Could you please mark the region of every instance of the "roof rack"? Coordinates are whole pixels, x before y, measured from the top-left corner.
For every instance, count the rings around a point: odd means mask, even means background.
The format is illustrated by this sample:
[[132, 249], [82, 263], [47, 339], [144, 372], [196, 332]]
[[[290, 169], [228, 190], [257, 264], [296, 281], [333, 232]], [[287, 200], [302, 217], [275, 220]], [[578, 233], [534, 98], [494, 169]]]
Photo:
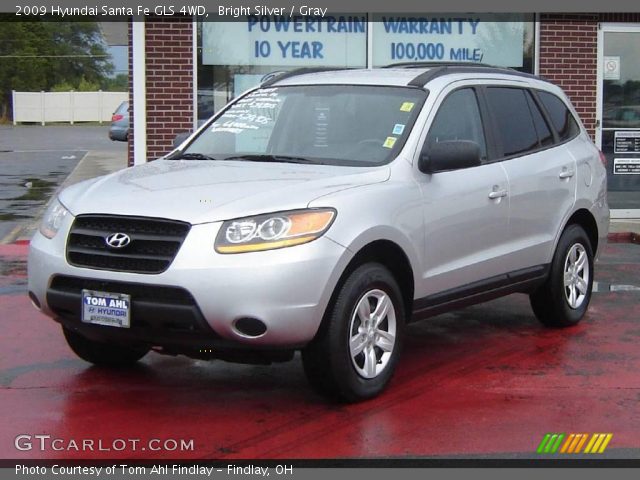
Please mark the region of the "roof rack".
[[390, 64], [381, 68], [431, 68], [447, 66], [468, 66], [491, 67], [495, 67], [492, 65], [483, 63], [467, 62], [445, 62], [423, 61], [417, 62], [403, 62]]
[[317, 73], [321, 72], [330, 71], [349, 70], [349, 68], [331, 67], [304, 67], [300, 68], [280, 73], [281, 72], [275, 72], [271, 74], [267, 74], [264, 78], [267, 79], [259, 85], [263, 88], [266, 88], [271, 86], [275, 83], [282, 80], [296, 76], [301, 75], [312, 73]]
[[[407, 86], [423, 88], [425, 84], [434, 79], [445, 75], [463, 73], [497, 73], [520, 77], [537, 79], [549, 83], [553, 83], [544, 78], [505, 67], [499, 67], [481, 63], [463, 62], [406, 62], [388, 65], [382, 68], [430, 68], [419, 74], [409, 81]], [[259, 87], [263, 88], [267, 88], [282, 80], [293, 77], [306, 74], [333, 71], [340, 71], [351, 70], [350, 68], [340, 67], [304, 67], [296, 69], [282, 72], [278, 71], [270, 73], [264, 76], [264, 80]]]
[[[407, 85], [421, 88], [428, 82], [434, 79], [448, 74], [465, 73], [498, 73], [527, 78], [533, 78], [552, 83], [545, 79], [528, 73], [520, 72], [516, 70], [504, 67], [498, 67], [480, 64], [463, 64], [457, 63], [453, 65], [443, 64], [435, 66], [431, 63], [432, 68], [414, 77]], [[412, 67], [404, 67], [407, 68], [414, 68]]]

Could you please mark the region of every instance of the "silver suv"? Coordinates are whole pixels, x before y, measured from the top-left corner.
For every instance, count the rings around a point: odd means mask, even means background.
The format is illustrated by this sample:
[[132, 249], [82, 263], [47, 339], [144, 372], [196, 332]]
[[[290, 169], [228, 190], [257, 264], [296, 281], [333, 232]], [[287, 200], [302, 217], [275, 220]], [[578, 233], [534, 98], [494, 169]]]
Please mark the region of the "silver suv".
[[413, 65], [369, 70], [295, 71], [277, 75], [229, 104], [174, 151], [162, 159], [67, 188], [51, 204], [30, 246], [28, 293], [36, 306], [61, 324], [68, 344], [78, 356], [97, 365], [118, 366], [133, 364], [149, 351], [241, 362], [287, 361], [300, 349], [306, 375], [317, 390], [349, 402], [374, 397], [387, 385], [398, 363], [406, 323], [515, 292], [529, 294], [534, 314], [547, 326], [564, 327], [576, 324], [584, 315], [591, 299], [595, 255], [609, 231], [604, 162], [561, 89], [542, 79], [510, 70], [476, 65]]

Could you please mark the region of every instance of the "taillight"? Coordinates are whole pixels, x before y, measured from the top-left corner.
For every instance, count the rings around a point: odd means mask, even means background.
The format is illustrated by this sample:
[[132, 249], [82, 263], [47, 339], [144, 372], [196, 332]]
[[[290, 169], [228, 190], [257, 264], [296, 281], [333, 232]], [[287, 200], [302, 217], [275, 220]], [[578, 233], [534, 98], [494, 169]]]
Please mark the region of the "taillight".
[[112, 117], [111, 121], [113, 122], [122, 120], [125, 117], [121, 114], [113, 114]]
[[606, 169], [607, 166], [607, 159], [603, 152], [601, 151], [599, 151], [599, 154], [601, 162]]

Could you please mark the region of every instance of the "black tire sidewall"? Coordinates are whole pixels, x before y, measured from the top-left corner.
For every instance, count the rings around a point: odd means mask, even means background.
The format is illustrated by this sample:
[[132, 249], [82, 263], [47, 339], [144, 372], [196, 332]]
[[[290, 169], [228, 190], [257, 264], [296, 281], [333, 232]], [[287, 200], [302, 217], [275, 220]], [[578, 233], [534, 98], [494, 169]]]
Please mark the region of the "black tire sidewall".
[[[588, 237], [583, 228], [577, 225], [570, 225], [565, 231], [559, 241], [552, 264], [550, 281], [551, 299], [554, 309], [559, 315], [559, 324], [562, 326], [577, 324], [582, 318], [587, 311], [591, 298], [594, 275], [593, 251]], [[565, 296], [564, 287], [564, 269], [566, 258], [571, 248], [576, 244], [580, 244], [585, 249], [588, 258], [589, 276], [587, 294], [580, 307], [574, 309], [570, 307]]]
[[[368, 263], [358, 268], [352, 273], [344, 284], [331, 310], [329, 330], [328, 332], [330, 365], [340, 395], [347, 400], [359, 400], [373, 397], [381, 392], [385, 387], [393, 374], [400, 355], [405, 319], [405, 310], [400, 289], [392, 274], [382, 264]], [[396, 317], [396, 344], [386, 367], [379, 375], [372, 379], [367, 379], [360, 376], [353, 366], [349, 348], [350, 326], [352, 317], [356, 307], [363, 295], [375, 288], [384, 291], [392, 301]]]

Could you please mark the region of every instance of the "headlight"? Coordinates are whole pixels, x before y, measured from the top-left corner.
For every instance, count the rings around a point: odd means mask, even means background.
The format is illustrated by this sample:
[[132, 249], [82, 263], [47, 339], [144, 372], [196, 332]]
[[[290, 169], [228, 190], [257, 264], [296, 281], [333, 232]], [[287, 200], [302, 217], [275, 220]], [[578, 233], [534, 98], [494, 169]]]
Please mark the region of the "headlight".
[[54, 198], [47, 209], [38, 230], [46, 237], [52, 239], [57, 233], [64, 219], [69, 213], [67, 209], [59, 202], [57, 198]]
[[227, 254], [260, 251], [287, 247], [306, 243], [316, 239], [327, 231], [335, 217], [336, 213], [334, 209], [307, 209], [284, 212], [280, 212], [232, 220], [224, 222], [217, 236], [215, 243], [215, 250], [219, 253]]

